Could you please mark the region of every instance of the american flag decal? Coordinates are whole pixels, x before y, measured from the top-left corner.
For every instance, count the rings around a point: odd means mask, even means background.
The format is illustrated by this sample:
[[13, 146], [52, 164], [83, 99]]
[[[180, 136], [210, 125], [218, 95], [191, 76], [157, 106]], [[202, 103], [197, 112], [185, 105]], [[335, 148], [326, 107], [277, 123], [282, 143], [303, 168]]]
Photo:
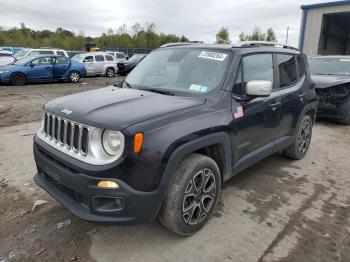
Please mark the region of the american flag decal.
[[234, 119], [238, 119], [244, 116], [244, 114], [242, 106], [239, 104], [236, 105], [232, 107], [232, 111]]

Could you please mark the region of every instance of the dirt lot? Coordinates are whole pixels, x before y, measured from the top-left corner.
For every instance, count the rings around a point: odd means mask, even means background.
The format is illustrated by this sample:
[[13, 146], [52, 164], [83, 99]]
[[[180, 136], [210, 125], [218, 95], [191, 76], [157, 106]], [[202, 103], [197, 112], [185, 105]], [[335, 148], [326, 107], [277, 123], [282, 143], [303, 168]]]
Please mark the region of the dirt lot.
[[[291, 161], [278, 154], [268, 158], [238, 175], [225, 184], [217, 211], [206, 227], [194, 236], [186, 238], [177, 237], [166, 230], [157, 222], [151, 225], [129, 226], [102, 225], [85, 222], [73, 216], [33, 183], [32, 179], [35, 169], [32, 153], [32, 137], [40, 125], [41, 107], [48, 100], [61, 95], [107, 85], [116, 79], [92, 78], [79, 85], [62, 84], [27, 86], [19, 88], [7, 87], [0, 87], [0, 119], [0, 181], [7, 178], [8, 182], [0, 184], [0, 260], [11, 261], [233, 261], [237, 262], [272, 261], [307, 261], [324, 262], [337, 261], [346, 262], [350, 261], [350, 152], [350, 126], [342, 126], [325, 122], [316, 123], [310, 150], [306, 158], [300, 161]], [[32, 212], [33, 203], [37, 200], [48, 201]], [[71, 223], [58, 228], [58, 224], [67, 220]]]
[[42, 118], [42, 107], [46, 102], [58, 97], [74, 93], [106, 86], [114, 84], [122, 79], [122, 77], [117, 77], [109, 78], [103, 77], [87, 78], [81, 79], [80, 83], [76, 84], [64, 82], [49, 84], [28, 85], [20, 87], [0, 85], [0, 127], [15, 125], [35, 121], [37, 121]]

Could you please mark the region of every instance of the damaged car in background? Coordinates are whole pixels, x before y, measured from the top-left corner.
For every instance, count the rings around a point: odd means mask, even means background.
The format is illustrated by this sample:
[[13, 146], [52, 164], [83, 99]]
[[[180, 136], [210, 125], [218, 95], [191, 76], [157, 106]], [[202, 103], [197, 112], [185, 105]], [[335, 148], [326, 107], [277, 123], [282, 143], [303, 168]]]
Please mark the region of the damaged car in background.
[[317, 95], [318, 95], [319, 101], [318, 117], [332, 119], [342, 124], [350, 124], [350, 56], [317, 56], [309, 58], [309, 65], [312, 76], [312, 80], [314, 81]]

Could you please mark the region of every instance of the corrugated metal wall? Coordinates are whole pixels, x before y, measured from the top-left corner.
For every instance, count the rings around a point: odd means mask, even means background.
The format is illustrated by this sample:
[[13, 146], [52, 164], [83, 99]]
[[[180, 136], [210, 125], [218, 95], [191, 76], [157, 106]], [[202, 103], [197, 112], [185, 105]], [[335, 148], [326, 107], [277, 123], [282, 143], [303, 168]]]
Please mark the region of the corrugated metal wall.
[[[329, 7], [323, 7], [311, 9], [303, 10], [303, 18], [305, 17], [305, 12], [307, 12], [305, 29], [304, 36], [304, 41], [303, 45], [300, 43], [300, 47], [303, 46], [303, 52], [309, 56], [317, 55], [318, 51], [319, 44], [322, 24], [323, 15], [326, 14], [345, 12], [350, 12], [350, 4], [341, 5]], [[300, 41], [302, 40], [302, 31], [301, 29]], [[303, 23], [303, 19], [300, 25], [302, 29]]]

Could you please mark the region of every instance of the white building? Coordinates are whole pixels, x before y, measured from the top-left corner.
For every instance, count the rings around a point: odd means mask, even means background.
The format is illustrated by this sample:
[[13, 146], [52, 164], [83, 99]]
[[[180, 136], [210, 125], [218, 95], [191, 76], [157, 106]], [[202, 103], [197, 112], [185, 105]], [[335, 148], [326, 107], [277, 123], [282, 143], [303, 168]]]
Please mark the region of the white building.
[[333, 1], [335, 2], [330, 2], [315, 4], [301, 6], [302, 12], [302, 17], [299, 41], [299, 47], [306, 55], [311, 56], [319, 54], [320, 55], [333, 55], [350, 54], [350, 1]]

